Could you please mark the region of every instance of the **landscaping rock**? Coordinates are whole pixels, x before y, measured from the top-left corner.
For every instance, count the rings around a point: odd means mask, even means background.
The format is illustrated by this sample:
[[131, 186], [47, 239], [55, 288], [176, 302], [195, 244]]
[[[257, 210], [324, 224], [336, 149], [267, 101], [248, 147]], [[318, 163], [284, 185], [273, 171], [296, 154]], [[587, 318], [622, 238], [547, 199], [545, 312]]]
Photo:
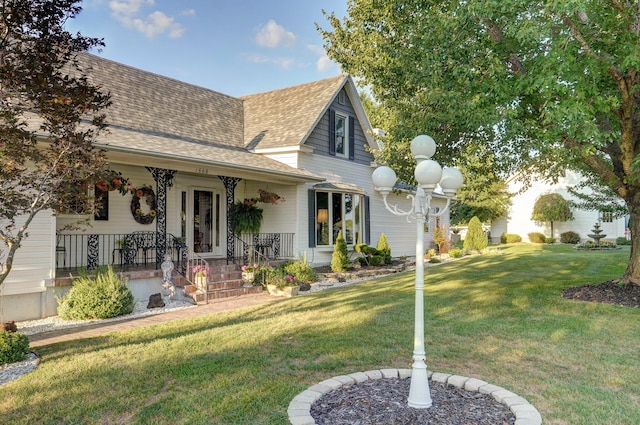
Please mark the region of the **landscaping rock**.
[[157, 308], [161, 308], [165, 306], [165, 304], [160, 293], [156, 293], [158, 294], [154, 294], [150, 295], [149, 300], [147, 307], [148, 309]]

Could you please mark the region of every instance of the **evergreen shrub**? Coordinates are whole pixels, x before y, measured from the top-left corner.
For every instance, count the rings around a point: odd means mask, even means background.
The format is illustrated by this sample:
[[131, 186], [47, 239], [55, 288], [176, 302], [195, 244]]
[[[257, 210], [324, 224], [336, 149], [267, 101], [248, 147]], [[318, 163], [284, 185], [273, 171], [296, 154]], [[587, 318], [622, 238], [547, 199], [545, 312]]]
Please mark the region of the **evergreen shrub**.
[[384, 258], [384, 264], [390, 264], [392, 261], [391, 253], [391, 249], [388, 243], [387, 237], [386, 237], [385, 233], [381, 233], [379, 240], [378, 240], [376, 248]]
[[483, 229], [480, 221], [475, 215], [470, 221], [465, 239], [463, 244], [465, 248], [476, 251], [480, 252], [488, 246], [488, 242], [487, 237]]
[[13, 363], [25, 360], [27, 354], [29, 349], [29, 341], [27, 336], [17, 332], [0, 331], [0, 365]]
[[334, 272], [341, 272], [345, 271], [349, 267], [349, 263], [348, 250], [346, 242], [340, 230], [336, 239], [332, 256], [331, 265], [331, 270]]
[[449, 256], [453, 258], [460, 258], [463, 256], [463, 252], [461, 249], [454, 247], [449, 250]]
[[134, 297], [124, 281], [114, 272], [112, 267], [96, 271], [95, 277], [84, 274], [74, 281], [72, 287], [66, 295], [59, 299], [58, 314], [62, 319], [71, 320], [104, 319], [132, 313], [134, 306]]

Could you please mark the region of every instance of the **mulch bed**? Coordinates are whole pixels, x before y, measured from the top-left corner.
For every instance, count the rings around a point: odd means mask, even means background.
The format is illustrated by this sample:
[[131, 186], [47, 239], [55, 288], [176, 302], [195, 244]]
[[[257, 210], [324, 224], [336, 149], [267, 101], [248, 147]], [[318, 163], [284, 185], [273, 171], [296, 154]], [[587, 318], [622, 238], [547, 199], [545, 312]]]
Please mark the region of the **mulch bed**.
[[411, 379], [406, 379], [376, 379], [343, 387], [324, 395], [312, 405], [310, 414], [318, 425], [371, 425], [375, 424], [396, 425], [515, 425], [515, 416], [506, 405], [496, 401], [492, 396], [462, 389], [438, 382], [429, 381], [433, 405], [427, 409], [410, 408], [407, 404]]
[[621, 306], [636, 308], [640, 308], [640, 285], [630, 284], [632, 283], [622, 284], [620, 280], [611, 280], [608, 281], [567, 288], [562, 291], [562, 296], [569, 299], [593, 302], [613, 304]]

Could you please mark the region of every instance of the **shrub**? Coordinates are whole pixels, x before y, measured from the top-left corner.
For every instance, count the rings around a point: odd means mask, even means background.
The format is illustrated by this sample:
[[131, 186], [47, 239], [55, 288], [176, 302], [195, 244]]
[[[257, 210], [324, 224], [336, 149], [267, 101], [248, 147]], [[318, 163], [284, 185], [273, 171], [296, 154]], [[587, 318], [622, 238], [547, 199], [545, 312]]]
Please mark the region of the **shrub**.
[[381, 233], [381, 234], [376, 246], [377, 250], [381, 251], [383, 252], [385, 256], [391, 256], [391, 249], [388, 243], [387, 237], [386, 237], [385, 233]]
[[73, 281], [73, 286], [66, 295], [59, 299], [58, 315], [64, 319], [71, 320], [102, 319], [109, 318], [131, 313], [134, 307], [134, 299], [130, 290], [122, 279], [114, 273], [113, 268], [109, 268], [97, 271], [94, 277], [84, 275]]
[[371, 257], [371, 265], [375, 266], [379, 266], [385, 264], [385, 257], [381, 255], [375, 255]]
[[518, 243], [522, 242], [522, 239], [520, 235], [516, 234], [503, 233], [500, 239], [501, 243], [505, 244], [510, 243]]
[[615, 243], [615, 244], [619, 246], [626, 245], [630, 245], [631, 243], [631, 241], [626, 239], [625, 237], [617, 237]]
[[551, 237], [547, 237], [546, 239], [545, 237], [545, 243], [548, 244], [555, 244], [556, 242], [556, 238]]
[[311, 283], [316, 281], [317, 277], [315, 269], [304, 260], [300, 260], [286, 264], [284, 268], [285, 274], [294, 276], [298, 281], [302, 282]]
[[21, 361], [25, 359], [29, 348], [29, 342], [27, 336], [17, 332], [0, 331], [0, 365]]
[[463, 252], [461, 249], [457, 248], [454, 247], [449, 250], [449, 253], [450, 257], [455, 258], [460, 258], [463, 256]]
[[568, 232], [563, 232], [560, 239], [561, 243], [570, 244], [576, 244], [580, 242], [580, 237], [578, 233], [571, 231], [566, 231]]
[[433, 257], [429, 259], [429, 263], [441, 263], [441, 260], [440, 259], [436, 257]]
[[528, 237], [531, 243], [545, 243], [546, 239], [545, 235], [539, 232], [532, 232], [528, 234]]
[[488, 241], [486, 236], [482, 228], [482, 224], [478, 218], [474, 216], [470, 221], [467, 232], [464, 242], [464, 248], [466, 248], [480, 252], [488, 246]]
[[346, 270], [349, 266], [348, 249], [345, 241], [340, 230], [337, 237], [332, 256], [331, 265], [331, 270], [334, 272], [342, 272]]

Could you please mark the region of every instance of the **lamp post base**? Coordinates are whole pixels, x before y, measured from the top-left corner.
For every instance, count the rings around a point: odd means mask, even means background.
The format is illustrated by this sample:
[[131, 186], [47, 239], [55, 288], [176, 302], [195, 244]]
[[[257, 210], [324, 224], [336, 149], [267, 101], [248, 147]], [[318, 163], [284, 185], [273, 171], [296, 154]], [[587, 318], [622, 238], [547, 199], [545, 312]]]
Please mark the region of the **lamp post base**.
[[422, 409], [432, 407], [432, 401], [430, 393], [427, 370], [426, 366], [423, 362], [422, 365], [414, 365], [412, 371], [409, 396], [408, 399], [408, 406], [414, 408]]

